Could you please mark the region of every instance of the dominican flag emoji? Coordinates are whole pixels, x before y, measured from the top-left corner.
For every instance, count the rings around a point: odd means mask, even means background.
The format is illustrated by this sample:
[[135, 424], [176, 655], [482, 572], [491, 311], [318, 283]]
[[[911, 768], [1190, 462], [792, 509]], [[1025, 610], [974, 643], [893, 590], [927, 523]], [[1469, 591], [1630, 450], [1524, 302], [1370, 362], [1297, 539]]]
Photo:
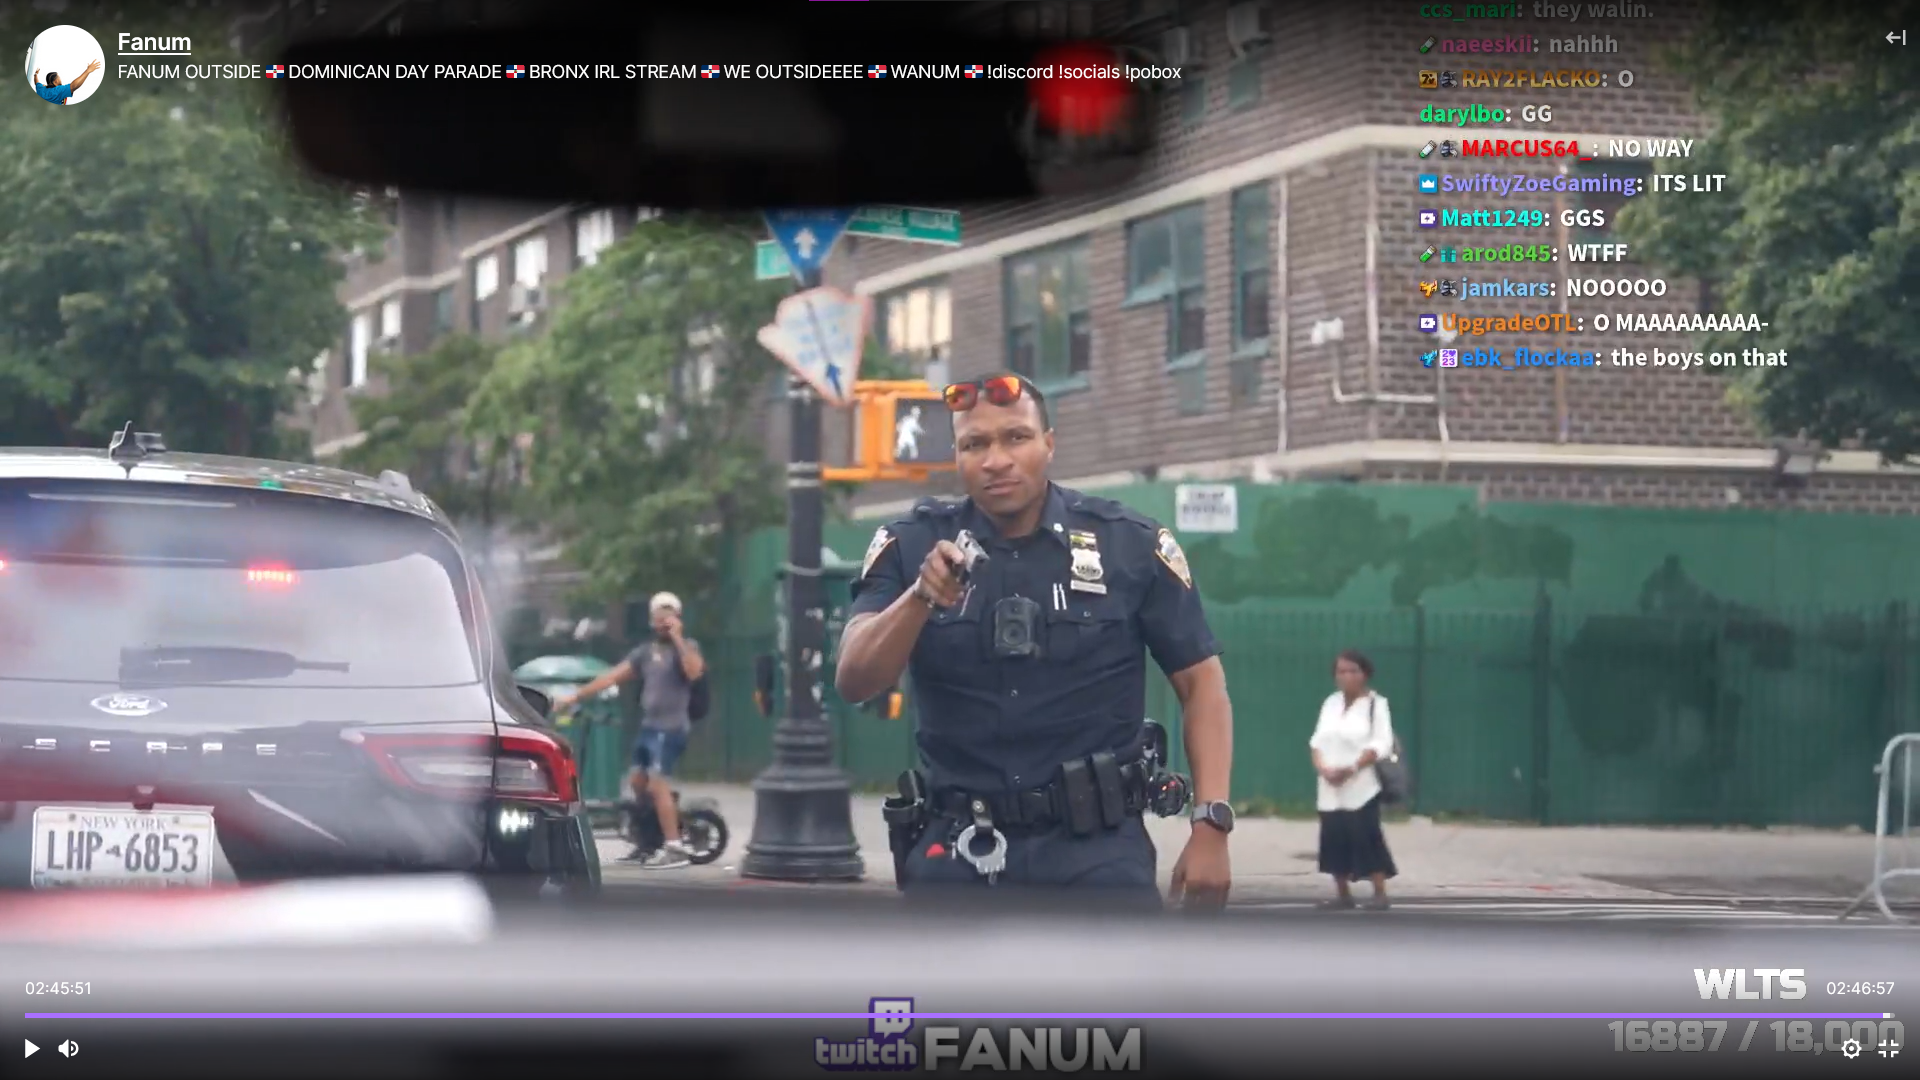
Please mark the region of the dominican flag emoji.
[[527, 69], [524, 65], [515, 65], [506, 69], [506, 76], [509, 78], [517, 79], [526, 77]]
[[286, 70], [284, 65], [276, 64], [270, 66], [265, 69], [265, 76], [271, 79], [277, 79], [284, 78], [286, 74]]
[[984, 78], [984, 66], [977, 64], [968, 66], [964, 69], [963, 73], [966, 78], [975, 79]]
[[700, 78], [717, 78], [721, 76], [721, 69], [716, 65], [709, 64], [699, 69]]
[[884, 78], [888, 76], [888, 69], [886, 65], [873, 65], [868, 68], [868, 78]]

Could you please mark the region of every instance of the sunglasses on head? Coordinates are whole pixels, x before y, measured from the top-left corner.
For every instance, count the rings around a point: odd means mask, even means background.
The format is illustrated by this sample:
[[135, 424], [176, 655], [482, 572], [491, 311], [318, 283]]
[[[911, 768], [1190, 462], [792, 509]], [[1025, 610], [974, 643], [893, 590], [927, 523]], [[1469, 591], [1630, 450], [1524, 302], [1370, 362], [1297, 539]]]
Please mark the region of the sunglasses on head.
[[988, 403], [998, 407], [1011, 406], [1020, 399], [1027, 386], [1026, 381], [1018, 375], [1001, 375], [951, 384], [946, 387], [943, 396], [948, 408], [955, 413], [970, 411], [984, 398]]

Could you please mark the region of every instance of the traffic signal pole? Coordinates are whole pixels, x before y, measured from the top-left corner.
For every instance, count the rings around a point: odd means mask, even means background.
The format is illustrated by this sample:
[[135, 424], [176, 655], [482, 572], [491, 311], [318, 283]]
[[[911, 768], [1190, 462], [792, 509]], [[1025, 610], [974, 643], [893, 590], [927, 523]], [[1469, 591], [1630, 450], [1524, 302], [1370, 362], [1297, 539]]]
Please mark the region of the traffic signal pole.
[[[865, 868], [851, 824], [851, 783], [834, 761], [831, 729], [823, 713], [826, 644], [826, 602], [821, 563], [824, 509], [821, 456], [822, 403], [811, 385], [796, 375], [788, 381], [790, 444], [787, 478], [789, 551], [784, 583], [786, 612], [785, 677], [787, 709], [773, 731], [771, 764], [753, 783], [756, 807], [751, 837], [740, 870], [742, 877], [799, 882], [860, 880]], [[818, 270], [798, 275], [802, 290], [820, 285]]]

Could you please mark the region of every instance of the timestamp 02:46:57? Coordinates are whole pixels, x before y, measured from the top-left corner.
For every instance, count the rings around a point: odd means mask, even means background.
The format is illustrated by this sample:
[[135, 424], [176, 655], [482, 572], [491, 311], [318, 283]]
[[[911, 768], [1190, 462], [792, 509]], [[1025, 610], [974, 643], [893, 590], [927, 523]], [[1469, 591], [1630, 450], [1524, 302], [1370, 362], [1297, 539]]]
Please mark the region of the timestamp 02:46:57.
[[[1739, 1052], [1759, 1047], [1788, 1053], [1876, 1053], [1889, 1057], [1904, 1049], [1905, 1036], [1903, 1023], [1889, 1019], [1828, 1019], [1816, 1039], [1814, 1020], [1774, 1020], [1765, 1026], [1771, 1037], [1755, 1040], [1762, 1021], [1748, 1020], [1736, 1047]], [[1615, 1052], [1713, 1052], [1721, 1050], [1731, 1022], [1725, 1020], [1615, 1020], [1607, 1025]]]
[[91, 983], [86, 981], [27, 981], [24, 985], [24, 991], [27, 996], [85, 996], [91, 994]]

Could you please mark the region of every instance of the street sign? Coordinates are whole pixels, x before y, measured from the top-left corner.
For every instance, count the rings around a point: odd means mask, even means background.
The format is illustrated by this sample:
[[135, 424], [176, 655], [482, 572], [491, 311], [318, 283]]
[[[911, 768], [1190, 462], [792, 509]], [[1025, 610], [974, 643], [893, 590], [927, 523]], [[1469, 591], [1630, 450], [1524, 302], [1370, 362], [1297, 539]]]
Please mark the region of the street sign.
[[1238, 527], [1237, 488], [1232, 484], [1182, 484], [1176, 486], [1176, 529], [1182, 532], [1199, 533], [1235, 533]]
[[766, 212], [764, 216], [770, 232], [794, 270], [803, 273], [818, 270], [846, 230], [854, 212], [847, 210], [784, 210]]
[[755, 279], [760, 281], [783, 280], [790, 278], [793, 273], [793, 268], [777, 242], [769, 240], [757, 242], [755, 249], [756, 262], [755, 271]]
[[817, 287], [785, 298], [778, 307], [773, 323], [760, 329], [758, 341], [809, 384], [830, 404], [845, 405], [851, 400], [869, 323], [870, 300], [830, 287]]
[[894, 403], [892, 463], [901, 465], [936, 464], [952, 464], [955, 456], [953, 414], [938, 398], [898, 398]]
[[958, 246], [962, 243], [961, 216], [959, 211], [883, 205], [861, 207], [855, 211], [845, 231], [850, 235], [863, 236], [945, 246]]

